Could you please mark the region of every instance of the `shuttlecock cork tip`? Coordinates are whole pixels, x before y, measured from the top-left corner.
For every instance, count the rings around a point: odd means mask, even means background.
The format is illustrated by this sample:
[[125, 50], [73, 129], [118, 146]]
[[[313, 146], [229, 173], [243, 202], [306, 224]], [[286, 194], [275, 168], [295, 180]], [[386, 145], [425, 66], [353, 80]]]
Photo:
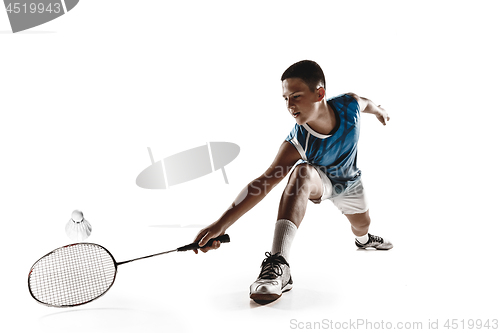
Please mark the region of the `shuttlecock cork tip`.
[[78, 210], [74, 210], [71, 217], [74, 222], [79, 223], [83, 221], [84, 217], [82, 212]]

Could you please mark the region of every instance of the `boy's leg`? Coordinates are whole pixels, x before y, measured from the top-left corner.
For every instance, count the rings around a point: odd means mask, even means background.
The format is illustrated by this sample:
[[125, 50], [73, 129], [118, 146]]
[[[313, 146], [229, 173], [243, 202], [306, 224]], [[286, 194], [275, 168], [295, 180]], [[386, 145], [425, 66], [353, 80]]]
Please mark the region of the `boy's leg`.
[[351, 228], [353, 233], [358, 237], [365, 236], [368, 232], [368, 231], [371, 221], [369, 214], [369, 210], [367, 210], [367, 211], [363, 213], [353, 214], [344, 214], [347, 218], [351, 224]]
[[381, 237], [370, 234], [368, 232], [371, 220], [369, 214], [368, 209], [365, 213], [351, 214], [344, 214], [348, 219], [351, 224], [351, 228], [353, 232], [356, 237], [355, 243], [357, 247], [362, 249], [366, 248], [371, 247], [375, 248], [379, 250], [388, 250], [393, 247], [392, 243], [386, 240]]
[[320, 200], [323, 193], [323, 184], [318, 172], [315, 168], [307, 164], [300, 164], [293, 170], [286, 187], [281, 197], [275, 229], [271, 254], [275, 254], [279, 252], [288, 261], [289, 254], [292, 242], [298, 227], [303, 220], [309, 199], [314, 200]]
[[304, 217], [308, 201], [309, 200], [319, 200], [323, 194], [323, 184], [320, 176], [318, 172], [313, 166], [304, 163], [296, 166], [291, 175], [280, 201], [278, 213], [278, 220], [285, 219], [293, 222], [298, 228]]
[[392, 243], [380, 237], [368, 233], [371, 222], [365, 193], [361, 179], [352, 185], [341, 195], [332, 199], [334, 203], [348, 219], [351, 224], [352, 231], [356, 237], [355, 243], [358, 248], [364, 249], [372, 247], [381, 250], [387, 250], [393, 248]]
[[281, 198], [278, 213], [278, 219], [276, 223], [272, 247], [272, 252], [266, 254], [267, 258], [263, 260], [261, 272], [258, 278], [250, 287], [250, 297], [257, 302], [266, 302], [273, 301], [280, 297], [282, 293], [291, 289], [293, 284], [290, 273], [290, 268], [288, 262], [291, 245], [297, 229], [304, 217], [307, 205], [309, 199], [313, 200], [317, 200], [321, 199], [323, 192], [323, 184], [318, 172], [314, 167], [306, 164], [299, 164], [292, 172], [286, 187]]

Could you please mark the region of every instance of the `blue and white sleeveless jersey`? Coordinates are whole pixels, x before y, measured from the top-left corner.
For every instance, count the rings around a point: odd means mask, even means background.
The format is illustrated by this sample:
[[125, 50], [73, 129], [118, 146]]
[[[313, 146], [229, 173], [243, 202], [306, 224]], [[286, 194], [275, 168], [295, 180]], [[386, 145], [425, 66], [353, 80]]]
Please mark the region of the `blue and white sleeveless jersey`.
[[334, 111], [336, 119], [336, 125], [332, 132], [327, 135], [318, 133], [306, 124], [302, 125], [296, 124], [286, 139], [298, 150], [303, 161], [319, 167], [328, 177], [335, 188], [341, 187], [345, 189], [349, 184], [361, 175], [361, 171], [356, 167], [357, 155], [357, 145], [359, 137], [360, 127], [360, 110], [359, 105], [355, 99], [349, 95], [345, 94], [326, 100]]

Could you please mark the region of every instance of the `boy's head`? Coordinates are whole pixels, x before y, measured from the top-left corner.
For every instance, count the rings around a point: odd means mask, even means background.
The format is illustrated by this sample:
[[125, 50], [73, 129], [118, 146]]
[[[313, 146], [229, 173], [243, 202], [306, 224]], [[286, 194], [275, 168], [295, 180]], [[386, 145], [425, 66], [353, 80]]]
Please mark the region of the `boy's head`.
[[303, 60], [292, 65], [282, 74], [281, 81], [291, 78], [297, 78], [302, 80], [309, 88], [311, 92], [315, 92], [317, 88], [322, 87], [326, 90], [325, 78], [324, 74], [320, 66], [316, 62], [309, 60]]
[[291, 115], [295, 118], [297, 124], [302, 125], [308, 122], [314, 121], [322, 111], [320, 108], [326, 106], [325, 97], [325, 80], [323, 72], [319, 65], [313, 61], [305, 60], [294, 64], [285, 71], [282, 76], [282, 87], [283, 97], [285, 100], [287, 109]]

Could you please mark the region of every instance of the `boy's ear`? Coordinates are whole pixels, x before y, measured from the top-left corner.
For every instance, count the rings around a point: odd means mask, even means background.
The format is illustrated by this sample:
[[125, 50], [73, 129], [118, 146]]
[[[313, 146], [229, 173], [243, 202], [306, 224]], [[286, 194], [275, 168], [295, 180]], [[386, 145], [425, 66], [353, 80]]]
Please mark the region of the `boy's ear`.
[[319, 87], [317, 90], [318, 96], [318, 101], [320, 101], [325, 97], [326, 93], [325, 89], [323, 87]]

